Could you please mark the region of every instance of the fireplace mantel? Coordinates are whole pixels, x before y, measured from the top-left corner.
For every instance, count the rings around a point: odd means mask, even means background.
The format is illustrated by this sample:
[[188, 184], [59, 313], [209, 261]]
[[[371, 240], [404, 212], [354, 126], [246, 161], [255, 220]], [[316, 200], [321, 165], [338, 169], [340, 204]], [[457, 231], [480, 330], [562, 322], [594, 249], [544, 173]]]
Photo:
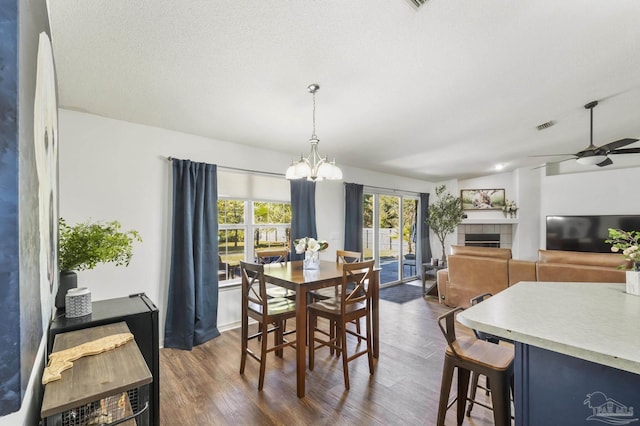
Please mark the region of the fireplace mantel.
[[518, 218], [486, 218], [482, 219], [468, 218], [462, 220], [461, 224], [518, 224]]

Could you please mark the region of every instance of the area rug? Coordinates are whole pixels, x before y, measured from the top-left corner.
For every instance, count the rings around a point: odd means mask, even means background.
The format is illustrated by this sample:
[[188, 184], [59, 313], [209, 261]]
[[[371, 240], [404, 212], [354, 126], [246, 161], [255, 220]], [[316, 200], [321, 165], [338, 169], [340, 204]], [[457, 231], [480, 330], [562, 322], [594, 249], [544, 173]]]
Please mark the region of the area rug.
[[379, 295], [380, 299], [392, 302], [401, 304], [422, 297], [422, 287], [406, 284], [398, 284], [380, 289]]

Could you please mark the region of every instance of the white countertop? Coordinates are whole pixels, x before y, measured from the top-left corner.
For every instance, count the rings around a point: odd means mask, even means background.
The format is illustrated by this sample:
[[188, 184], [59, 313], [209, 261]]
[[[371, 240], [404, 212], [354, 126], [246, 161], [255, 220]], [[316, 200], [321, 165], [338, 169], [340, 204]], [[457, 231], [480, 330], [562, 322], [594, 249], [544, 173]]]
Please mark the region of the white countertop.
[[640, 374], [640, 297], [625, 293], [625, 284], [601, 283], [521, 282], [458, 314], [458, 321], [471, 328], [523, 343], [631, 372]]

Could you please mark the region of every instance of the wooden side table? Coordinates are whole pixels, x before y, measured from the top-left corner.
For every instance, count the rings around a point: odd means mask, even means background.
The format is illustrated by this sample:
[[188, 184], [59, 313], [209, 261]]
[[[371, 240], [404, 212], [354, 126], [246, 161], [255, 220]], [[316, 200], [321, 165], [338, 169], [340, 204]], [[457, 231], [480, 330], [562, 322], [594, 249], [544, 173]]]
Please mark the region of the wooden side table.
[[[437, 289], [437, 274], [439, 270], [446, 269], [446, 265], [440, 265], [436, 266], [429, 263], [422, 263], [422, 284], [423, 296], [431, 294], [434, 289]], [[426, 279], [427, 275], [433, 275], [435, 279], [435, 283], [431, 285], [427, 290], [426, 287]]]
[[[47, 425], [67, 424], [71, 418], [76, 424], [86, 424], [83, 419], [94, 419], [96, 411], [101, 416], [107, 416], [115, 425], [117, 419], [132, 419], [127, 424], [149, 425], [148, 413], [149, 385], [152, 381], [151, 373], [134, 340], [114, 349], [95, 355], [83, 357], [73, 362], [73, 368], [63, 371], [61, 379], [45, 385], [41, 414]], [[102, 326], [88, 328], [56, 335], [52, 352], [63, 350], [107, 336], [122, 333], [128, 333], [129, 329], [124, 321]], [[129, 400], [135, 394], [137, 401]]]

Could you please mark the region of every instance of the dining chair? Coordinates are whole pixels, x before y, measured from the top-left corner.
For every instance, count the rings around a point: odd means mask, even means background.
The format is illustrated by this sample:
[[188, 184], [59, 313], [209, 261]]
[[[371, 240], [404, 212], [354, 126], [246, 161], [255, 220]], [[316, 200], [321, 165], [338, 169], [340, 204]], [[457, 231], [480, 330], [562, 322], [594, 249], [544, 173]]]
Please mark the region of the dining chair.
[[[329, 287], [316, 290], [309, 293], [311, 303], [316, 301], [339, 297], [341, 289], [340, 285], [333, 287]], [[344, 263], [342, 264], [360, 262], [362, 257], [361, 253], [356, 251], [336, 250], [336, 263]], [[328, 335], [332, 338], [335, 336], [335, 324], [330, 323]], [[359, 320], [355, 320], [356, 333], [360, 334], [361, 332]], [[330, 347], [330, 353], [334, 354], [334, 349]], [[336, 355], [340, 355], [340, 351], [336, 351]], [[360, 343], [362, 339], [358, 339], [358, 343]]]
[[[371, 325], [371, 289], [368, 284], [372, 276], [374, 260], [364, 262], [348, 263], [343, 264], [343, 273], [339, 297], [318, 301], [310, 304], [307, 308], [309, 319], [308, 329], [309, 341], [309, 369], [314, 370], [314, 355], [316, 350], [326, 346], [340, 352], [342, 360], [345, 389], [350, 390], [349, 379], [348, 362], [366, 354], [368, 358], [370, 374], [374, 374]], [[317, 328], [317, 318], [324, 318], [334, 324], [335, 334], [326, 340], [316, 337], [316, 330], [325, 335], [324, 331]], [[353, 354], [349, 354], [347, 343], [347, 334], [353, 335], [366, 342], [366, 348], [362, 350], [356, 349]], [[365, 317], [366, 334], [351, 330], [347, 326], [347, 324]]]
[[218, 270], [218, 277], [219, 281], [226, 280], [228, 279], [229, 275], [229, 267], [228, 263], [222, 261], [220, 254], [218, 257], [218, 265], [219, 263]]
[[[340, 293], [340, 286], [336, 286], [334, 287], [329, 287], [316, 290], [309, 293], [311, 298], [312, 302], [323, 300], [331, 298], [339, 297]], [[336, 250], [336, 263], [352, 263], [361, 261], [361, 253], [356, 251]]]
[[[280, 264], [282, 267], [288, 260], [289, 251], [285, 248], [280, 249], [268, 249], [256, 251], [256, 259], [258, 264]], [[295, 299], [295, 291], [281, 287], [267, 285], [267, 295], [270, 297], [285, 297]]]
[[336, 250], [336, 263], [349, 263], [360, 262], [362, 257], [361, 253], [356, 251]]
[[[490, 380], [487, 376], [484, 387], [478, 384], [480, 374], [474, 371], [471, 376], [471, 382], [469, 398], [470, 402], [466, 414], [469, 417], [473, 408], [475, 401], [477, 389], [480, 388], [484, 390], [487, 396], [489, 395], [491, 390]], [[479, 331], [474, 329], [473, 332], [477, 338], [492, 343], [497, 344], [501, 341], [513, 344], [512, 340], [500, 337], [487, 333]], [[492, 294], [487, 292], [470, 299], [470, 306], [473, 306], [492, 296]]]
[[[241, 339], [241, 355], [240, 374], [244, 374], [247, 355], [258, 361], [260, 365], [258, 391], [263, 389], [266, 364], [266, 357], [269, 352], [275, 351], [277, 356], [282, 356], [282, 348], [295, 345], [295, 340], [286, 340], [285, 336], [295, 333], [295, 330], [286, 331], [285, 320], [296, 316], [296, 302], [286, 298], [268, 298], [263, 265], [248, 263], [241, 261], [240, 264], [242, 280], [242, 316]], [[260, 340], [260, 351], [259, 355], [248, 346], [248, 342], [255, 338]], [[249, 317], [258, 322], [259, 328], [257, 333], [249, 335]], [[268, 333], [274, 333], [274, 342], [272, 346], [268, 345]]]
[[280, 263], [286, 263], [288, 259], [289, 250], [285, 248], [280, 249], [268, 249], [256, 251], [257, 264]]
[[[447, 409], [457, 401], [457, 424], [461, 425], [464, 419], [466, 402], [470, 399], [467, 396], [470, 372], [484, 375], [491, 379], [492, 389], [491, 394], [492, 406], [488, 406], [476, 401], [475, 403], [493, 410], [494, 422], [496, 426], [509, 426], [511, 422], [511, 414], [510, 389], [513, 377], [513, 367], [514, 353], [513, 349], [487, 342], [479, 339], [474, 336], [456, 336], [455, 325], [455, 315], [464, 309], [460, 307], [452, 310], [438, 318], [438, 324], [447, 343], [444, 362], [437, 420], [437, 426], [443, 426]], [[454, 373], [457, 367], [457, 397], [449, 404], [449, 396]]]

